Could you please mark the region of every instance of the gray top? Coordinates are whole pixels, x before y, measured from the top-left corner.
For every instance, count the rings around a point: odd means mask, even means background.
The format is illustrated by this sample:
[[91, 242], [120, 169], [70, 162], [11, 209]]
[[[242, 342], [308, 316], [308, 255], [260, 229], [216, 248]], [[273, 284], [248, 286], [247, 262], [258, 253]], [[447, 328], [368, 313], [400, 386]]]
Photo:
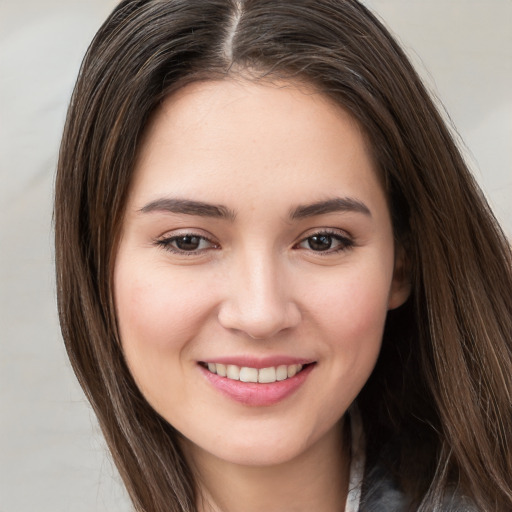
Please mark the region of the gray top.
[[[382, 466], [378, 465], [371, 469], [370, 473], [365, 474], [365, 457], [366, 450], [364, 432], [361, 417], [357, 406], [352, 406], [349, 412], [351, 432], [351, 460], [349, 478], [349, 487], [345, 509], [345, 512], [409, 512], [408, 501], [388, 471]], [[452, 490], [445, 498], [441, 507], [437, 508], [431, 512], [479, 512], [470, 499], [460, 494], [457, 490]], [[362, 487], [365, 479], [365, 493], [362, 497]]]

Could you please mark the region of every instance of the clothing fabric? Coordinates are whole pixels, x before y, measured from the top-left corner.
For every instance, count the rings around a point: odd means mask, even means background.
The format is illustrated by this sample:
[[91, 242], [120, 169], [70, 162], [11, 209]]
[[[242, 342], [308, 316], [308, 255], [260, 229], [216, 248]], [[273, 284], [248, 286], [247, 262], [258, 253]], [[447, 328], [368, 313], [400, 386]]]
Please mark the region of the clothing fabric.
[[349, 476], [349, 486], [345, 509], [345, 512], [359, 512], [361, 498], [361, 494], [365, 468], [365, 443], [364, 434], [361, 417], [358, 408], [354, 406], [349, 411], [351, 439], [351, 460]]
[[[351, 460], [349, 476], [349, 486], [345, 509], [345, 512], [409, 512], [407, 499], [387, 470], [381, 465], [377, 465], [367, 472], [365, 467], [366, 451], [364, 432], [361, 416], [357, 407], [353, 406], [349, 412], [351, 435]], [[441, 507], [431, 512], [478, 512], [478, 510], [467, 497], [460, 495], [456, 490], [448, 494]], [[363, 495], [363, 482], [365, 491]]]

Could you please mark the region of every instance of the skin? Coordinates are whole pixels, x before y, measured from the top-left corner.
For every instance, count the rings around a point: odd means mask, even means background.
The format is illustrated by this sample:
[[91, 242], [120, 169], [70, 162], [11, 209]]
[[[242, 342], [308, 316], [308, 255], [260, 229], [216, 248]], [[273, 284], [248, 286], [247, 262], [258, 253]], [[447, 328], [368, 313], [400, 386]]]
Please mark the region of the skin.
[[[191, 84], [167, 99], [153, 117], [141, 146], [126, 210], [114, 274], [116, 308], [125, 358], [138, 385], [152, 407], [184, 435], [183, 450], [199, 476], [204, 497], [200, 510], [245, 511], [341, 511], [346, 498], [349, 458], [343, 435], [343, 416], [373, 370], [380, 348], [386, 313], [404, 302], [410, 290], [402, 278], [402, 258], [396, 256], [388, 203], [359, 127], [350, 115], [310, 88], [296, 84], [226, 80]], [[204, 376], [197, 362], [231, 356], [265, 357], [273, 355], [299, 357], [315, 363], [303, 384], [291, 395], [271, 406], [249, 406], [222, 395]], [[225, 218], [170, 211], [157, 206], [170, 197], [221, 205], [228, 214]], [[348, 198], [359, 207], [291, 218], [291, 210], [335, 198]], [[197, 236], [198, 245], [182, 245], [189, 234]], [[328, 236], [318, 248], [313, 235]], [[178, 242], [188, 250], [177, 254]]]

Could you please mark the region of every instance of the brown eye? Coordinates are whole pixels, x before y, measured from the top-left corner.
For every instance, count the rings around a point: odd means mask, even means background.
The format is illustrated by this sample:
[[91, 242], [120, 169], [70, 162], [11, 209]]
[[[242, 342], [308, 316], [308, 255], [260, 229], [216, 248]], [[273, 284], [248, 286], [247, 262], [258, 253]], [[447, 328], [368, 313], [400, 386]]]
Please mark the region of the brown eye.
[[328, 250], [332, 247], [333, 241], [332, 236], [323, 234], [321, 235], [315, 235], [308, 238], [307, 241], [309, 248], [315, 251], [324, 251]]
[[202, 240], [201, 237], [196, 236], [192, 235], [186, 235], [174, 238], [174, 242], [175, 246], [180, 250], [185, 251], [193, 251], [198, 249]]
[[313, 252], [331, 254], [346, 250], [353, 247], [354, 243], [351, 239], [337, 232], [336, 233], [327, 231], [328, 232], [319, 232], [303, 239], [294, 248], [305, 249]]
[[218, 248], [218, 245], [203, 236], [191, 233], [189, 234], [186, 233], [182, 235], [173, 236], [162, 239], [156, 241], [156, 245], [172, 253], [187, 255], [192, 255], [199, 254], [206, 250]]

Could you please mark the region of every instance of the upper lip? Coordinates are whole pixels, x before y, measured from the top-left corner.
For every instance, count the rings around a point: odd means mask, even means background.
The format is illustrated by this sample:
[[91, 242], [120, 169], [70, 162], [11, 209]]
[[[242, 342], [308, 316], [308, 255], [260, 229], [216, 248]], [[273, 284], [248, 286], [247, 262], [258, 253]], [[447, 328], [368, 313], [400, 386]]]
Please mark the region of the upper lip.
[[258, 369], [281, 366], [279, 365], [287, 365], [299, 364], [303, 365], [315, 362], [314, 360], [290, 356], [277, 355], [275, 356], [256, 357], [252, 356], [231, 356], [207, 358], [199, 362], [206, 363], [214, 363], [228, 365], [235, 365], [241, 367], [246, 367]]

